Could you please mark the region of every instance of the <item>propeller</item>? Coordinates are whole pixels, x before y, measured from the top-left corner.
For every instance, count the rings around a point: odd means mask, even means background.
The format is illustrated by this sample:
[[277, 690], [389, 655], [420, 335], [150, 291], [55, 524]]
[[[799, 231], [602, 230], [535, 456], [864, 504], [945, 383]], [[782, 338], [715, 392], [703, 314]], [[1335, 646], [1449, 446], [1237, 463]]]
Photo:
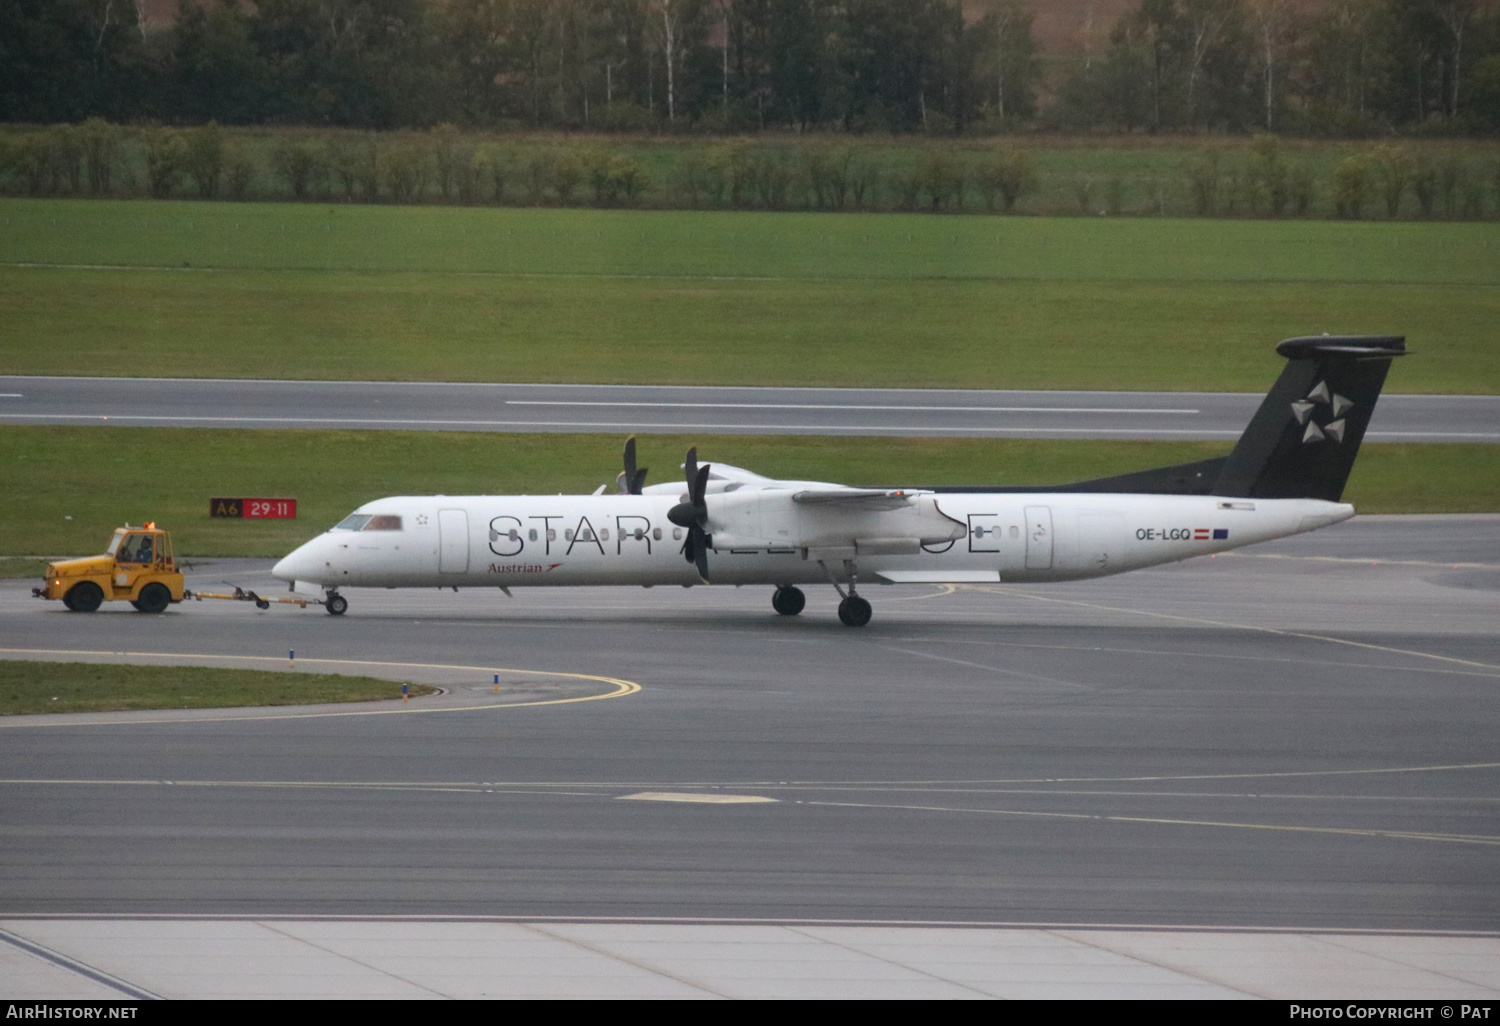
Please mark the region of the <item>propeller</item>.
[[621, 494], [641, 495], [648, 468], [636, 466], [636, 438], [633, 434], [626, 441], [624, 451], [624, 469], [617, 477], [617, 487]]
[[697, 463], [696, 447], [688, 449], [684, 467], [688, 490], [684, 500], [668, 510], [667, 517], [670, 522], [689, 531], [684, 548], [685, 557], [689, 563], [695, 564], [701, 580], [708, 582], [707, 550], [712, 547], [711, 537], [707, 532], [708, 513], [705, 497], [711, 466], [706, 464], [700, 468]]

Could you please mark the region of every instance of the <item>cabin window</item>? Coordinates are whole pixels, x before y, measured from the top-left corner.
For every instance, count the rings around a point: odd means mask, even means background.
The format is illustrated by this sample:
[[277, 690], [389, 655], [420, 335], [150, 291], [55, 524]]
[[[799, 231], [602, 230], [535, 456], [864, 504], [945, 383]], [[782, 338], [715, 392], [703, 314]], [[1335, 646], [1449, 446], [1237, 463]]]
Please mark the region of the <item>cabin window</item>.
[[663, 536], [662, 528], [657, 527], [652, 530], [652, 536], [654, 540], [661, 541]]
[[341, 530], [356, 531], [360, 530], [373, 518], [369, 515], [357, 514], [351, 514], [333, 528], [335, 530]]
[[528, 534], [529, 536], [529, 540], [534, 542], [538, 540], [538, 530], [534, 528], [529, 530]]
[[646, 533], [644, 529], [639, 527], [634, 529], [633, 534], [633, 538], [636, 540], [643, 540]]
[[557, 540], [557, 533], [556, 529], [548, 529], [546, 533], [546, 538], [549, 542]]
[[571, 529], [566, 529], [564, 533], [565, 540], [572, 542], [574, 539], [574, 531]]
[[1019, 530], [1018, 526], [1012, 525], [1009, 530], [1009, 535], [1012, 540], [1018, 539], [1019, 535]]
[[393, 515], [373, 515], [369, 520], [360, 530], [367, 531], [402, 531], [402, 517]]
[[683, 532], [681, 528], [673, 528], [673, 540], [682, 540]]
[[604, 528], [599, 531], [600, 538], [604, 541], [609, 541], [609, 528]]
[[520, 541], [518, 529], [513, 528], [508, 531], [507, 537], [512, 541]]

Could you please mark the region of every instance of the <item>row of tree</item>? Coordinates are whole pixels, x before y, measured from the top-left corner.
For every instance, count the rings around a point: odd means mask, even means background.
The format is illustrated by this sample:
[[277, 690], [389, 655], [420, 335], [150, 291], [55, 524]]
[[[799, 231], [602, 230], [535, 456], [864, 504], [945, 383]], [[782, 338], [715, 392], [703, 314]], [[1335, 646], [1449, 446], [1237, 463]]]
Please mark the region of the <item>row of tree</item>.
[[1171, 177], [1121, 174], [1103, 160], [1094, 172], [1075, 172], [1062, 183], [1027, 146], [925, 142], [894, 147], [851, 142], [840, 136], [805, 137], [795, 142], [737, 139], [718, 143], [678, 142], [650, 150], [593, 139], [486, 137], [443, 125], [427, 132], [233, 132], [217, 126], [129, 130], [94, 118], [81, 124], [0, 135], [0, 192], [19, 194], [317, 200], [321, 201], [695, 208], [1013, 212], [1024, 196], [1031, 212], [1130, 213], [1281, 217], [1364, 217], [1383, 208], [1386, 216], [1478, 218], [1500, 210], [1500, 159], [1476, 160], [1447, 146], [1383, 144], [1332, 154], [1289, 154], [1277, 136], [1257, 135], [1249, 146], [1185, 148]]
[[1301, 135], [1367, 135], [1415, 125], [1436, 132], [1500, 131], [1500, 6], [1490, 0], [1144, 0], [1114, 28], [1111, 47], [1101, 60], [1087, 62], [1064, 86], [1053, 117], [1060, 126], [1194, 130], [1257, 128]]
[[1500, 4], [1495, 0], [1142, 0], [1114, 29], [1108, 50], [1064, 65], [1038, 58], [1029, 0], [182, 0], [172, 24], [155, 27], [142, 21], [140, 0], [0, 0], [0, 121], [46, 123], [98, 116], [117, 121], [284, 123], [384, 128], [437, 124], [733, 132], [770, 128], [951, 133], [1004, 130], [1037, 121], [1066, 128], [1177, 130], [1274, 130], [1299, 134], [1357, 134], [1439, 121], [1445, 130], [1500, 130]]

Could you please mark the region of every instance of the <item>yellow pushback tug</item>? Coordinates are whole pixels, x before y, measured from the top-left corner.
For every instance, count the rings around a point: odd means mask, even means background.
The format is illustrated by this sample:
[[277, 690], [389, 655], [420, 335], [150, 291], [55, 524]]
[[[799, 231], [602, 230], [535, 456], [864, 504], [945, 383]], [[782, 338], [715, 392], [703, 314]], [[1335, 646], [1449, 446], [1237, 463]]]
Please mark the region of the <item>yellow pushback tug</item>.
[[128, 600], [139, 612], [160, 613], [185, 597], [184, 576], [176, 567], [170, 535], [150, 522], [141, 527], [126, 526], [116, 529], [106, 552], [98, 556], [61, 561], [47, 565], [45, 587], [33, 589], [33, 595], [47, 599], [60, 599], [70, 611], [93, 612], [106, 600]]
[[300, 606], [323, 605], [323, 600], [298, 597], [269, 599], [235, 586], [233, 593], [191, 592], [184, 587], [184, 574], [177, 568], [170, 534], [150, 521], [140, 528], [127, 525], [116, 529], [106, 552], [99, 556], [60, 561], [47, 565], [44, 587], [32, 589], [35, 598], [60, 599], [71, 612], [95, 612], [105, 600], [128, 600], [139, 612], [160, 613], [185, 598], [251, 601], [264, 611], [274, 602]]

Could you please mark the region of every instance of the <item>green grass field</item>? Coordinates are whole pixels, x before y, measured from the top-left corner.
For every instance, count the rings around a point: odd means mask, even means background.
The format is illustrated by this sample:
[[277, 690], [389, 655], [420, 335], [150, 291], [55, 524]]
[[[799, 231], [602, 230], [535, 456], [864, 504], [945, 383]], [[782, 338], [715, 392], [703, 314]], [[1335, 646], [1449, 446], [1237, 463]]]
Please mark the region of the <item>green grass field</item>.
[[1281, 338], [1303, 333], [1405, 333], [1415, 354], [1390, 381], [1393, 392], [1500, 392], [1500, 224], [977, 217], [617, 211], [8, 199], [0, 204], [0, 373], [883, 386], [1263, 390], [1279, 368], [1270, 348]]
[[[0, 660], [0, 716], [10, 715], [162, 709], [303, 705], [400, 699], [402, 683], [365, 677], [196, 667], [174, 667]], [[426, 685], [408, 685], [411, 696], [431, 694], [435, 689]]]
[[[622, 441], [619, 436], [454, 434], [424, 432], [258, 431], [72, 427], [0, 428], [0, 492], [26, 499], [0, 504], [0, 553], [43, 556], [84, 555], [101, 551], [114, 527], [153, 519], [173, 532], [178, 554], [279, 556], [326, 529], [367, 500], [394, 494], [585, 493], [614, 480]], [[685, 447], [697, 443], [702, 459], [731, 463], [772, 476], [863, 484], [1058, 484], [1218, 455], [1229, 447], [1222, 443], [1156, 443], [882, 438], [649, 436], [640, 440], [640, 463], [653, 469], [648, 484], [677, 479]], [[1363, 512], [1500, 512], [1500, 445], [1365, 445], [1345, 497]], [[211, 521], [207, 501], [216, 494], [264, 494], [299, 498], [298, 521]], [[124, 482], [122, 487], [100, 488], [100, 480]]]

